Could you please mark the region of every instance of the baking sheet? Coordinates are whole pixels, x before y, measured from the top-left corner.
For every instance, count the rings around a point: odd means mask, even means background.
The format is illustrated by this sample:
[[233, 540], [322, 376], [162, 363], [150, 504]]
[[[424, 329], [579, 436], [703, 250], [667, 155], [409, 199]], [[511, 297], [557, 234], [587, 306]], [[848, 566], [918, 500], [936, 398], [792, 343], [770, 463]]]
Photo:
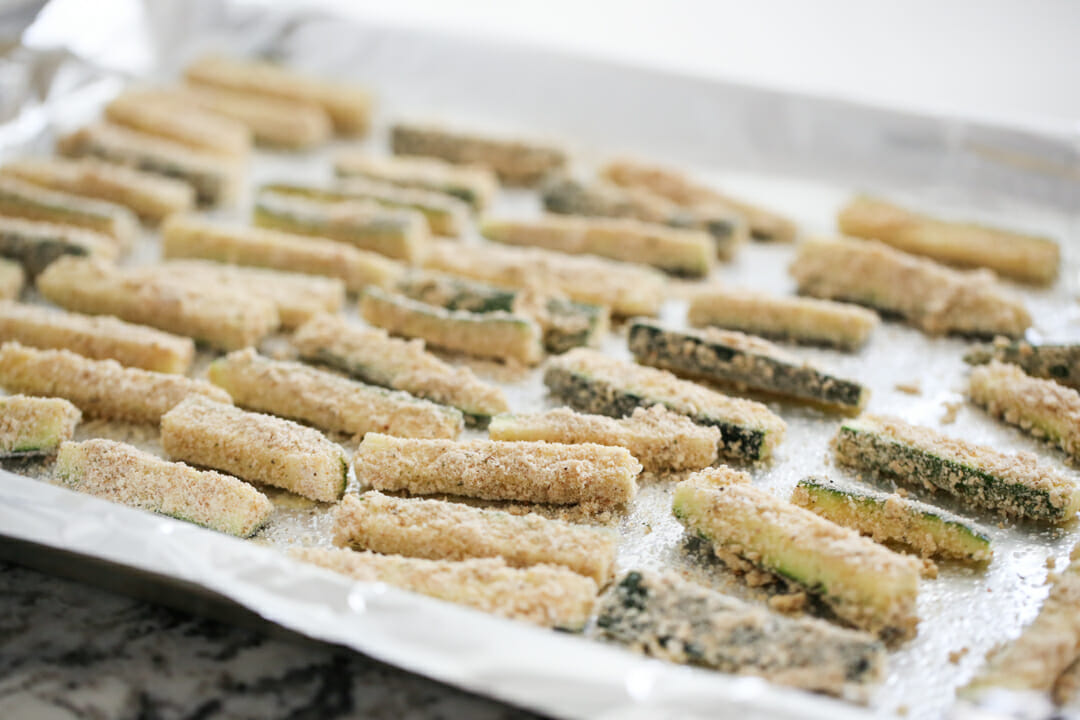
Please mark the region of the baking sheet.
[[[889, 188], [891, 196], [934, 210], [974, 216], [1049, 234], [1063, 241], [1067, 270], [1052, 292], [1025, 292], [1041, 338], [1076, 339], [1076, 216], [1063, 208], [1076, 194], [1076, 157], [1067, 137], [1039, 137], [952, 120], [920, 118], [554, 55], [383, 28], [356, 28], [309, 11], [205, 3], [160, 3], [152, 15], [139, 3], [125, 3], [146, 47], [170, 49], [146, 58], [116, 57], [108, 44], [85, 37], [65, 46], [63, 28], [46, 17], [27, 34], [36, 49], [25, 51], [26, 66], [49, 62], [52, 83], [0, 129], [0, 155], [48, 151], [51, 133], [84, 122], [131, 76], [165, 78], [193, 54], [212, 46], [262, 52], [311, 70], [354, 78], [375, 87], [380, 99], [376, 130], [366, 146], [385, 153], [385, 125], [395, 117], [429, 119], [565, 139], [585, 170], [609, 153], [626, 150], [680, 164], [708, 179], [794, 216], [808, 232], [831, 232], [835, 211], [854, 187]], [[277, 548], [295, 542], [326, 544], [330, 538], [326, 508], [273, 491], [278, 508], [271, 526], [253, 542], [244, 542], [65, 491], [50, 484], [7, 475], [0, 485], [0, 533], [76, 551], [199, 584], [227, 596], [294, 630], [352, 647], [414, 671], [541, 710], [576, 717], [712, 716], [729, 710], [753, 717], [859, 716], [857, 708], [743, 679], [642, 659], [592, 641], [509, 623], [377, 585], [355, 583], [283, 558]], [[890, 656], [888, 679], [873, 697], [873, 710], [937, 718], [952, 705], [952, 691], [976, 670], [989, 646], [1016, 634], [1044, 597], [1048, 557], [1063, 564], [1078, 532], [998, 525], [985, 515], [997, 556], [985, 573], [943, 564], [939, 577], [920, 586], [920, 637]], [[947, 403], [962, 402], [964, 341], [930, 338], [903, 326], [885, 322], [865, 350], [853, 355], [796, 347], [791, 352], [872, 387], [871, 411], [888, 412], [1002, 449], [1034, 451], [1075, 478], [1060, 454], [962, 404], [954, 425], [939, 426]], [[698, 581], [738, 594], [753, 594], [685, 537], [670, 513], [670, 479], [642, 478], [640, 496], [620, 526], [619, 567], [674, 567]], [[812, 473], [842, 474], [827, 464], [827, 446], [838, 420], [816, 410], [770, 401], [789, 427], [774, 464], [751, 469], [756, 482], [784, 496], [799, 478]], [[782, 293], [793, 288], [786, 272], [790, 246], [753, 244], [717, 273], [720, 281]], [[336, 144], [310, 155], [259, 152], [250, 167], [253, 180], [328, 180]], [[514, 410], [548, 407], [537, 371], [506, 385]], [[156, 435], [141, 428], [94, 423], [79, 428], [79, 437], [117, 435], [156, 451]], [[507, 191], [494, 212], [525, 217], [540, 211], [534, 195]], [[664, 305], [663, 319], [682, 324], [686, 304], [676, 297]], [[132, 260], [143, 263], [156, 257], [156, 243], [148, 233]], [[509, 376], [491, 365], [472, 363], [480, 374], [501, 381]], [[616, 333], [604, 349], [626, 357], [625, 343]], [[236, 210], [217, 214], [247, 219], [248, 196]], [[176, 23], [176, 9], [192, 8], [186, 23]], [[917, 383], [917, 395], [895, 386]]]

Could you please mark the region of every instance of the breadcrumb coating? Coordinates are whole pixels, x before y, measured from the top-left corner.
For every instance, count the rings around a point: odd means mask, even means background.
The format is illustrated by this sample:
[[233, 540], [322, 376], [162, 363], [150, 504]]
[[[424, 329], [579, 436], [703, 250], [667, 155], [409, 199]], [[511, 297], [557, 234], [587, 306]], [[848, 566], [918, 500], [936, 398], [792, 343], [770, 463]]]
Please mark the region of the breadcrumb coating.
[[398, 390], [439, 403], [455, 407], [472, 416], [488, 416], [507, 411], [509, 407], [504, 392], [498, 387], [484, 383], [468, 368], [451, 366], [425, 350], [423, 341], [392, 338], [382, 328], [366, 328], [350, 323], [340, 316], [320, 315], [309, 321], [294, 334], [292, 341], [301, 357], [330, 365], [363, 381]]
[[726, 288], [715, 285], [708, 285], [694, 292], [691, 298], [687, 317], [689, 324], [697, 327], [714, 326], [780, 340], [830, 346], [853, 351], [864, 345], [873, 331], [880, 323], [877, 314], [857, 305], [810, 298], [775, 296], [738, 288]]
[[494, 417], [488, 430], [491, 440], [512, 441], [540, 441], [570, 444], [593, 443], [601, 445], [624, 447], [640, 462], [645, 470], [657, 472], [701, 469], [716, 462], [720, 433], [718, 428], [698, 425], [686, 417], [668, 410], [659, 404], [648, 408], [636, 408], [630, 416], [618, 419], [597, 415], [582, 414], [565, 407], [534, 414], [505, 414]]
[[59, 398], [46, 398], [13, 395], [0, 398], [0, 457], [28, 454], [52, 454], [63, 441], [70, 440], [82, 416], [78, 408], [69, 402]]
[[19, 297], [25, 284], [25, 274], [21, 265], [6, 259], [0, 258], [0, 300], [13, 300]]
[[125, 367], [113, 360], [92, 360], [65, 350], [41, 350], [25, 347], [16, 342], [7, 342], [0, 346], [0, 385], [9, 391], [39, 396], [53, 396], [67, 399], [90, 417], [157, 424], [164, 414], [190, 395], [198, 395], [224, 402], [230, 401], [226, 392], [208, 383], [175, 374], [169, 374]]
[[118, 249], [111, 238], [100, 233], [75, 226], [33, 221], [8, 217], [0, 217], [0, 254], [20, 264], [27, 275], [32, 279], [58, 258], [66, 255], [99, 257], [104, 260], [114, 260], [118, 254]]
[[7, 175], [54, 190], [103, 200], [127, 207], [145, 221], [156, 224], [172, 213], [188, 211], [195, 206], [195, 193], [191, 186], [182, 181], [90, 158], [78, 160], [55, 158], [23, 158], [6, 163], [0, 170], [0, 175]]
[[368, 432], [381, 432], [396, 436], [430, 438], [456, 438], [464, 425], [460, 411], [414, 397], [406, 393], [368, 385], [296, 362], [273, 360], [259, 355], [251, 348], [234, 352], [213, 362], [208, 371], [210, 381], [226, 390], [237, 405], [309, 423], [324, 430], [360, 436]]
[[0, 342], [15, 341], [28, 346], [44, 349], [65, 349], [92, 359], [113, 359], [126, 366], [166, 373], [186, 373], [192, 362], [195, 348], [192, 340], [144, 326], [128, 323], [109, 316], [89, 316], [15, 302], [0, 301]]
[[476, 508], [457, 503], [435, 500], [397, 498], [369, 491], [359, 496], [346, 495], [336, 508], [334, 515], [334, 544], [340, 547], [435, 560], [463, 560], [474, 558], [499, 557], [512, 567], [526, 567], [542, 564], [562, 566], [592, 579], [601, 587], [612, 577], [615, 560], [617, 535], [612, 531], [551, 520], [532, 513], [520, 517], [497, 510]]
[[190, 337], [220, 349], [231, 350], [251, 346], [276, 329], [280, 322], [276, 305], [265, 297], [251, 295], [243, 288], [225, 286], [199, 278], [171, 278], [150, 266], [119, 268], [98, 260], [64, 257], [51, 264], [37, 279], [37, 289], [49, 300], [67, 309], [90, 314], [112, 315], [129, 322], [148, 325], [169, 332]]
[[586, 623], [596, 601], [597, 587], [593, 580], [559, 566], [537, 565], [522, 569], [509, 567], [502, 559], [490, 558], [455, 561], [408, 558], [342, 549], [310, 548], [292, 548], [290, 555], [299, 560], [314, 564], [363, 582], [380, 582], [506, 618], [573, 631], [580, 631]]
[[56, 476], [73, 489], [115, 502], [154, 512], [241, 537], [248, 537], [268, 521], [273, 509], [271, 501], [251, 486], [233, 477], [212, 471], [197, 470], [182, 463], [169, 462], [127, 444], [105, 439], [93, 439], [78, 443], [63, 442], [56, 464]]
[[1080, 393], [1052, 381], [1030, 377], [1017, 367], [995, 361], [987, 365], [974, 368], [970, 373], [968, 393], [973, 402], [985, 408], [990, 414], [1018, 427], [1035, 436], [1056, 444], [1074, 459], [1080, 459]]
[[191, 397], [175, 407], [161, 419], [161, 442], [164, 450], [170, 457], [233, 474], [245, 480], [273, 485], [316, 501], [334, 502], [343, 494], [347, 480], [347, 459], [342, 448], [316, 430], [288, 420], [244, 410], [203, 397]]
[[136, 91], [122, 94], [106, 104], [104, 114], [108, 121], [141, 132], [157, 136], [203, 151], [243, 157], [250, 152], [252, 140], [250, 131], [243, 124], [220, 115], [204, 111], [194, 106], [161, 101]]
[[464, 441], [405, 439], [369, 432], [354, 455], [353, 464], [359, 486], [384, 491], [404, 491], [416, 495], [447, 494], [487, 499], [556, 504], [586, 503], [606, 507], [620, 507], [634, 498], [637, 488], [635, 479], [641, 470], [641, 464], [625, 449], [591, 444], [568, 445], [542, 442], [503, 442], [484, 440]]
[[800, 293], [822, 298], [854, 302], [897, 315], [929, 334], [955, 333], [973, 335], [1018, 337], [1031, 325], [1031, 318], [1021, 299], [1001, 287], [992, 273], [986, 270], [967, 272], [956, 271], [927, 259], [907, 254], [876, 241], [841, 238], [824, 238], [801, 242], [789, 270], [797, 282]]
[[932, 258], [943, 263], [965, 267], [985, 267], [1007, 277], [1038, 284], [1049, 284], [1056, 278], [1060, 264], [1060, 250], [1057, 243], [1049, 239], [970, 223], [954, 222], [933, 218], [870, 196], [858, 195], [839, 211], [837, 219], [838, 228], [843, 234], [879, 241], [903, 251]]
[[360, 177], [408, 188], [414, 188], [443, 193], [467, 202], [473, 210], [483, 210], [489, 205], [498, 189], [498, 180], [492, 171], [485, 167], [456, 165], [434, 158], [397, 156], [379, 157], [355, 150], [346, 150], [338, 155], [335, 161], [335, 172], [340, 177]]
[[131, 246], [138, 230], [137, 218], [130, 210], [114, 203], [50, 189], [22, 180], [10, 175], [0, 175], [0, 214], [36, 221], [48, 222], [85, 228], [110, 238], [117, 250], [124, 250]]

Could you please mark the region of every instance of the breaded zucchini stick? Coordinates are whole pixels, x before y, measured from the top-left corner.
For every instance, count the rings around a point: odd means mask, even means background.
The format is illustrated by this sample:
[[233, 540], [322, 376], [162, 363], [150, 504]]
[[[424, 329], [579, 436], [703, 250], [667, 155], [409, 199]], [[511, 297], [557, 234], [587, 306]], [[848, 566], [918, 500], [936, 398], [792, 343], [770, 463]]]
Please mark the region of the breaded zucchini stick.
[[381, 582], [441, 600], [467, 606], [502, 617], [570, 631], [582, 631], [590, 615], [596, 598], [597, 588], [593, 580], [560, 566], [538, 565], [520, 569], [508, 566], [502, 559], [488, 558], [459, 561], [431, 560], [348, 550], [310, 547], [290, 550], [292, 557], [345, 575], [356, 581]]
[[325, 430], [363, 436], [365, 432], [380, 432], [408, 437], [435, 438], [456, 438], [464, 425], [462, 415], [458, 410], [413, 397], [407, 393], [368, 385], [300, 363], [274, 360], [261, 356], [249, 348], [216, 360], [209, 366], [208, 377], [211, 382], [225, 389], [236, 403], [243, 407], [305, 422]]
[[625, 188], [603, 181], [597, 181], [587, 184], [568, 177], [556, 177], [545, 182], [541, 192], [545, 209], [551, 213], [595, 217], [625, 218], [682, 228], [703, 230], [713, 237], [717, 256], [722, 259], [730, 259], [749, 237], [748, 225], [740, 214], [720, 208], [698, 209], [681, 207], [667, 199], [648, 190], [637, 188]]
[[530, 318], [500, 311], [485, 313], [448, 311], [436, 306], [412, 300], [404, 295], [388, 293], [378, 288], [369, 288], [361, 298], [360, 313], [366, 321], [395, 335], [423, 339], [427, 345], [476, 356], [533, 365], [543, 358], [542, 334], [539, 325]]
[[492, 440], [509, 441], [541, 441], [571, 444], [590, 443], [627, 448], [646, 470], [657, 472], [666, 471], [699, 470], [716, 462], [720, 433], [719, 428], [697, 425], [688, 418], [657, 405], [650, 408], [636, 408], [630, 416], [618, 419], [598, 415], [580, 414], [566, 407], [533, 414], [500, 414], [493, 418], [489, 427], [489, 436]]
[[186, 521], [205, 527], [241, 537], [248, 537], [269, 520], [274, 508], [268, 498], [251, 486], [233, 477], [216, 472], [195, 469], [182, 463], [166, 461], [127, 444], [105, 439], [93, 439], [77, 443], [63, 442], [56, 464], [56, 476], [73, 489], [112, 501]]
[[161, 418], [161, 442], [165, 453], [176, 459], [229, 473], [245, 480], [276, 486], [316, 501], [333, 502], [340, 498], [346, 487], [348, 464], [344, 451], [318, 431], [291, 421], [263, 414], [245, 411], [228, 404], [202, 397], [193, 396], [176, 406]]
[[656, 315], [664, 298], [665, 280], [663, 275], [652, 269], [600, 258], [571, 256], [541, 249], [486, 246], [470, 246], [454, 242], [435, 242], [422, 263], [429, 269], [466, 277], [501, 286], [559, 293], [577, 302], [609, 307], [612, 314], [621, 316]]
[[0, 258], [0, 299], [5, 300], [11, 300], [16, 299], [20, 295], [25, 283], [25, 274], [23, 268], [17, 263], [6, 259]]
[[676, 170], [628, 160], [610, 162], [600, 171], [601, 177], [622, 187], [646, 189], [685, 207], [698, 210], [720, 208], [734, 210], [744, 217], [749, 226], [751, 237], [760, 240], [789, 242], [795, 239], [799, 229], [792, 220], [759, 206], [723, 193], [694, 181]]
[[251, 346], [278, 327], [280, 322], [275, 303], [263, 297], [250, 295], [244, 289], [185, 279], [169, 279], [143, 267], [120, 268], [98, 261], [74, 258], [61, 258], [49, 266], [37, 279], [37, 289], [49, 300], [67, 309], [90, 314], [112, 315], [129, 322], [146, 325], [194, 339], [220, 349], [229, 350]]
[[407, 392], [415, 396], [460, 409], [467, 424], [484, 425], [491, 416], [509, 410], [503, 390], [480, 381], [470, 369], [448, 365], [425, 350], [423, 341], [392, 338], [382, 328], [366, 328], [348, 322], [341, 316], [321, 315], [312, 319], [295, 333], [291, 340], [302, 358], [328, 365], [345, 372], [364, 382]]
[[109, 122], [185, 145], [197, 150], [233, 156], [244, 156], [251, 151], [252, 140], [250, 130], [239, 122], [189, 106], [158, 100], [152, 96], [135, 91], [121, 94], [106, 105], [104, 115]]
[[243, 182], [244, 167], [242, 162], [236, 158], [195, 150], [185, 145], [111, 124], [99, 123], [87, 127], [60, 139], [56, 148], [60, 154], [71, 157], [92, 157], [138, 170], [184, 181], [194, 189], [196, 201], [200, 206], [228, 205], [235, 199]]
[[1017, 367], [997, 362], [974, 368], [969, 377], [968, 396], [977, 404], [983, 407], [992, 415], [1020, 428], [1034, 436], [1055, 444], [1073, 458], [1080, 458], [1080, 393], [1052, 381], [1030, 377]]
[[0, 175], [9, 176], [53, 190], [99, 199], [127, 207], [144, 221], [156, 224], [172, 213], [187, 211], [195, 206], [194, 188], [182, 181], [94, 159], [69, 160], [56, 158], [25, 158], [9, 162], [0, 168]]
[[237, 266], [202, 260], [172, 260], [152, 266], [143, 266], [150, 276], [196, 283], [209, 283], [242, 290], [254, 296], [266, 298], [276, 306], [282, 329], [294, 329], [318, 314], [340, 312], [345, 303], [345, 287], [341, 280], [278, 270]]
[[50, 455], [56, 452], [61, 443], [71, 439], [82, 415], [78, 408], [66, 400], [59, 398], [47, 398], [13, 395], [0, 398], [0, 459], [41, 455]]
[[297, 72], [276, 64], [262, 61], [236, 59], [217, 56], [206, 56], [189, 65], [184, 75], [187, 82], [196, 85], [318, 105], [327, 113], [338, 133], [348, 135], [361, 135], [367, 132], [370, 125], [372, 99], [367, 91], [351, 83], [321, 79]]
[[577, 255], [595, 255], [625, 262], [649, 265], [675, 275], [697, 278], [707, 276], [714, 266], [715, 250], [711, 237], [703, 231], [675, 228], [628, 219], [585, 218], [550, 215], [537, 220], [525, 221], [490, 218], [481, 219], [479, 227], [481, 234], [490, 240], [508, 245], [537, 247]]
[[688, 311], [688, 322], [695, 327], [713, 326], [747, 333], [777, 340], [835, 347], [844, 350], [855, 350], [863, 346], [880, 321], [876, 313], [856, 305], [811, 298], [777, 296], [736, 288], [725, 288], [715, 285], [709, 285], [695, 292], [691, 298]]
[[303, 235], [322, 237], [349, 244], [363, 250], [412, 263], [417, 262], [425, 255], [430, 241], [430, 233], [424, 218], [420, 213], [407, 209], [388, 208], [372, 201], [329, 202], [262, 190], [256, 197], [253, 214], [253, 223], [258, 226]]
[[481, 211], [488, 207], [498, 189], [498, 179], [489, 169], [479, 166], [467, 166], [455, 165], [435, 158], [413, 157], [378, 157], [356, 150], [348, 150], [336, 156], [335, 171], [340, 178], [362, 178], [407, 188], [413, 188], [450, 195], [466, 203], [475, 211]]
[[926, 256], [943, 263], [965, 267], [985, 267], [1004, 276], [1031, 283], [1049, 285], [1057, 276], [1061, 261], [1059, 244], [1047, 238], [993, 228], [977, 224], [939, 220], [892, 204], [879, 198], [860, 195], [852, 199], [838, 214], [837, 225], [843, 234], [882, 242], [905, 252]]
[[7, 216], [84, 228], [111, 238], [117, 249], [126, 249], [131, 246], [138, 229], [137, 217], [128, 209], [116, 204], [69, 193], [52, 190], [9, 176], [1, 176], [0, 181], [0, 213]]
[[358, 496], [346, 495], [334, 511], [334, 544], [340, 547], [435, 560], [465, 560], [473, 558], [500, 558], [513, 567], [526, 567], [543, 564], [562, 566], [593, 580], [602, 587], [612, 577], [615, 561], [617, 536], [610, 530], [576, 525], [531, 514], [520, 516], [497, 510], [476, 508], [457, 503], [436, 500], [396, 498], [377, 492], [368, 492]]
[[128, 323], [108, 316], [90, 316], [50, 309], [34, 305], [11, 302], [0, 302], [0, 342], [15, 341], [28, 346], [44, 349], [66, 349], [91, 359], [113, 359], [125, 366], [166, 373], [186, 373], [194, 357], [194, 344], [190, 338], [177, 336], [147, 327]]
[[1033, 344], [1023, 339], [1011, 341], [1005, 338], [996, 338], [993, 343], [972, 347], [964, 356], [965, 362], [974, 365], [981, 365], [996, 361], [1016, 365], [1030, 376], [1049, 379], [1076, 389], [1080, 389], [1080, 343], [1043, 343]]
[[905, 498], [896, 493], [888, 494], [867, 487], [841, 483], [822, 477], [809, 477], [799, 481], [791, 495], [791, 502], [842, 526], [851, 528], [881, 543], [899, 543], [925, 557], [941, 557], [976, 563], [987, 563], [993, 556], [989, 538], [984, 531], [958, 516], [928, 504]]
[[558, 295], [530, 290], [506, 289], [458, 277], [423, 271], [405, 274], [394, 286], [397, 291], [412, 299], [449, 310], [482, 313], [501, 311], [530, 317], [538, 323], [542, 331], [544, 348], [553, 353], [562, 353], [574, 347], [599, 345], [610, 329], [610, 317], [606, 307], [575, 302]]
[[328, 142], [333, 132], [333, 126], [328, 115], [321, 106], [307, 101], [295, 101], [248, 92], [226, 90], [205, 85], [191, 84], [156, 92], [174, 99], [178, 103], [196, 107], [241, 123], [249, 130], [257, 144], [274, 147], [297, 150], [310, 148]]
[[337, 278], [344, 282], [347, 291], [358, 292], [370, 285], [388, 287], [405, 271], [400, 264], [379, 254], [364, 251], [341, 242], [299, 236], [286, 233], [219, 222], [198, 216], [185, 214], [171, 217], [162, 225], [162, 252], [165, 258], [191, 258], [211, 260], [219, 262]]
[[579, 411], [617, 417], [631, 415], [635, 408], [662, 405], [672, 411], [686, 416], [699, 425], [714, 426], [720, 429], [719, 451], [721, 455], [752, 461], [768, 459], [785, 434], [786, 423], [761, 403], [723, 395], [692, 382], [679, 379], [669, 372], [639, 365], [585, 349], [577, 349], [549, 361], [543, 380], [553, 397]]
[[1049, 594], [1035, 619], [1023, 629], [1019, 637], [1007, 644], [995, 648], [988, 654], [986, 665], [959, 691], [962, 696], [973, 696], [984, 690], [995, 688], [1049, 692], [1058, 678], [1080, 654], [1080, 552], [1074, 548], [1067, 569], [1048, 581], [1052, 584]]
[[887, 416], [865, 414], [841, 425], [833, 444], [837, 459], [844, 464], [896, 478], [934, 490], [943, 490], [969, 503], [1001, 514], [1060, 524], [1070, 521], [1080, 507], [1080, 488], [1071, 480], [1038, 462], [1035, 456], [1027, 453], [1008, 455]]
[[818, 619], [784, 617], [690, 582], [671, 572], [631, 571], [621, 578], [616, 586], [601, 598], [597, 621], [600, 637], [629, 647], [638, 652], [675, 663], [702, 665], [724, 672], [763, 677], [772, 682], [865, 701], [865, 686], [883, 680], [886, 661], [885, 647], [869, 634], [837, 627]]
[[227, 392], [206, 382], [177, 375], [124, 367], [112, 360], [92, 360], [66, 350], [41, 350], [25, 347], [15, 342], [0, 344], [0, 386], [11, 392], [40, 396], [60, 397], [68, 400], [90, 417], [156, 424], [164, 414], [187, 397], [197, 395], [229, 403]]
[[621, 507], [636, 495], [636, 478], [642, 467], [625, 448], [587, 444], [569, 445], [540, 442], [505, 442], [478, 440], [462, 442], [397, 438], [377, 433], [367, 433], [354, 456], [353, 465], [360, 486], [383, 491], [403, 491], [417, 495], [446, 493], [491, 500], [511, 500], [535, 503], [565, 504], [586, 503], [604, 507]]
[[457, 165], [480, 165], [494, 171], [501, 182], [511, 186], [536, 186], [549, 172], [563, 169], [568, 162], [563, 150], [542, 144], [470, 134], [428, 126], [399, 123], [391, 126], [391, 145], [394, 155], [411, 155], [435, 157]]
[[890, 644], [913, 638], [917, 631], [916, 599], [922, 562], [893, 552], [854, 531], [835, 524], [803, 508], [798, 507], [754, 486], [747, 474], [724, 468], [702, 470], [676, 486], [673, 504], [674, 516], [691, 532], [712, 545], [717, 556], [736, 571], [755, 566], [775, 574], [818, 596], [837, 616], [856, 627], [875, 634]]
[[875, 241], [836, 238], [811, 240], [800, 243], [790, 271], [797, 282], [800, 293], [821, 298], [853, 302], [899, 316], [929, 334], [957, 333], [971, 335], [1019, 337], [1031, 325], [1031, 319], [1021, 299], [1002, 289], [991, 272], [983, 271], [961, 272], [897, 250]]
[[668, 329], [653, 320], [633, 320], [628, 333], [628, 347], [638, 363], [672, 371], [681, 375], [792, 398], [847, 412], [860, 410], [868, 401], [870, 390], [856, 381], [840, 378], [819, 370], [788, 354], [766, 340], [738, 332], [713, 329], [678, 331]]
[[66, 255], [81, 257], [91, 256], [114, 261], [119, 251], [112, 238], [97, 232], [74, 226], [32, 221], [8, 217], [0, 217], [0, 255], [18, 262], [31, 278], [36, 276], [57, 258]]
[[469, 214], [468, 205], [459, 199], [437, 192], [402, 187], [387, 183], [360, 178], [343, 180], [329, 188], [283, 183], [276, 183], [261, 186], [259, 191], [278, 195], [295, 196], [326, 203], [373, 202], [382, 207], [399, 210], [410, 210], [422, 213], [432, 234], [456, 237], [462, 233]]

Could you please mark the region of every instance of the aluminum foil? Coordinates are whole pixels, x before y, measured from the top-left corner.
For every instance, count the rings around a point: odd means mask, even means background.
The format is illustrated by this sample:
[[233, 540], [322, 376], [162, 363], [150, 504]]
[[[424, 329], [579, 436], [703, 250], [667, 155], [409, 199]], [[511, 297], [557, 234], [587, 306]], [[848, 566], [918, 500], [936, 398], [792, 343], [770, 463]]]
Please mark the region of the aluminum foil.
[[[312, 11], [209, 2], [119, 3], [96, 33], [72, 32], [69, 2], [52, 2], [0, 66], [0, 78], [19, 98], [0, 126], [0, 157], [48, 152], [53, 133], [85, 122], [128, 81], [164, 81], [195, 53], [211, 48], [275, 57], [305, 69], [362, 81], [376, 89], [380, 101], [375, 132], [363, 145], [385, 153], [385, 127], [394, 118], [424, 119], [560, 139], [575, 152], [580, 173], [613, 152], [628, 151], [681, 165], [712, 182], [789, 214], [809, 233], [832, 231], [835, 212], [854, 187], [879, 189], [921, 207], [1046, 233], [1062, 241], [1067, 267], [1054, 290], [1023, 291], [1036, 322], [1032, 338], [1078, 339], [1076, 296], [1078, 224], [1068, 201], [1079, 196], [1076, 151], [1068, 136], [1039, 136], [955, 120], [915, 117], [546, 53], [389, 28], [359, 27]], [[0, 534], [93, 556], [211, 589], [282, 625], [462, 687], [558, 715], [578, 717], [714, 716], [737, 712], [746, 717], [860, 717], [861, 708], [745, 679], [645, 659], [591, 640], [527, 627], [374, 584], [358, 583], [291, 561], [279, 551], [289, 544], [329, 544], [329, 508], [269, 489], [277, 508], [269, 528], [246, 542], [67, 491], [48, 482], [48, 465], [10, 466], [0, 483]], [[1080, 535], [1075, 527], [1050, 530], [979, 516], [994, 541], [995, 559], [984, 571], [943, 563], [938, 577], [921, 582], [919, 637], [890, 656], [888, 677], [872, 698], [872, 711], [938, 718], [953, 707], [955, 688], [972, 676], [989, 648], [1016, 635], [1045, 598], [1048, 564], [1062, 564]], [[873, 390], [869, 407], [1007, 451], [1030, 450], [1075, 478], [1062, 455], [964, 403], [963, 340], [928, 337], [902, 325], [884, 323], [864, 350], [854, 355], [799, 347], [790, 352], [842, 376], [859, 379]], [[639, 495], [625, 517], [580, 520], [610, 522], [620, 530], [619, 568], [672, 568], [713, 588], [762, 600], [686, 536], [670, 512], [672, 478], [642, 477]], [[774, 463], [749, 469], [757, 483], [785, 497], [797, 480], [810, 474], [849, 475], [829, 462], [828, 444], [839, 419], [815, 409], [769, 401], [789, 426]], [[717, 271], [716, 282], [789, 293], [791, 246], [754, 244]], [[309, 155], [257, 152], [251, 166], [252, 185], [271, 180], [327, 182], [338, 143]], [[454, 357], [505, 388], [514, 411], [550, 408], [538, 371], [513, 371]], [[77, 437], [114, 436], [160, 453], [155, 429], [94, 422], [81, 425]], [[492, 212], [523, 217], [540, 212], [534, 194], [508, 190]], [[684, 323], [686, 286], [675, 282], [662, 314], [673, 327]], [[146, 233], [129, 262], [152, 262], [160, 254], [154, 233]], [[251, 193], [219, 216], [247, 220]], [[626, 358], [625, 339], [616, 330], [604, 350]], [[267, 341], [265, 352], [288, 353], [287, 337]], [[107, 40], [109, 32], [133, 38], [129, 48]], [[945, 424], [946, 407], [959, 404], [955, 422]], [[192, 374], [202, 373], [209, 358], [202, 355]]]

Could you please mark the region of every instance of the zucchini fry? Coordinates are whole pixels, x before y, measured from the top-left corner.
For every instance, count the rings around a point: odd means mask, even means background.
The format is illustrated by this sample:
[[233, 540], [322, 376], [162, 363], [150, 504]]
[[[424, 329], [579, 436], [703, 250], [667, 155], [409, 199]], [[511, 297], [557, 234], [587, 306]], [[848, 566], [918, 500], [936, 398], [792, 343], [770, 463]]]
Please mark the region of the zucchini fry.
[[9, 176], [0, 176], [0, 213], [7, 216], [42, 222], [79, 227], [110, 237], [117, 250], [125, 250], [131, 247], [138, 229], [137, 217], [128, 209], [116, 204], [69, 193], [52, 190]]
[[349, 150], [338, 155], [335, 161], [335, 173], [340, 178], [361, 178], [406, 188], [412, 188], [441, 193], [458, 199], [468, 204], [473, 211], [481, 211], [488, 207], [498, 189], [498, 180], [492, 172], [485, 167], [456, 165], [434, 158], [412, 157], [376, 157], [364, 152]]
[[71, 439], [82, 416], [81, 411], [65, 399], [33, 397], [22, 395], [0, 396], [0, 459], [41, 455], [50, 455], [56, 452], [61, 443]]
[[995, 361], [1016, 365], [1028, 375], [1039, 378], [1051, 379], [1075, 389], [1080, 389], [1080, 344], [1074, 343], [1065, 344], [1049, 343], [1032, 344], [1025, 340], [1010, 341], [1005, 338], [997, 338], [994, 342], [973, 347], [964, 355], [964, 361], [972, 365], [983, 365]]
[[114, 99], [106, 106], [104, 114], [109, 122], [140, 132], [173, 141], [200, 151], [216, 153], [232, 156], [245, 156], [250, 152], [252, 143], [251, 133], [243, 124], [215, 114], [206, 112], [194, 106], [171, 103], [136, 91], [124, 93]]
[[328, 115], [322, 107], [314, 103], [276, 98], [249, 92], [226, 90], [205, 85], [192, 84], [155, 92], [160, 95], [167, 95], [178, 103], [195, 107], [238, 122], [247, 127], [256, 143], [263, 146], [297, 150], [310, 148], [327, 142], [333, 133], [333, 126]]
[[114, 260], [119, 252], [112, 238], [97, 232], [74, 226], [32, 221], [0, 216], [0, 255], [10, 259], [21, 265], [29, 277], [35, 277], [54, 261], [62, 256], [95, 257], [105, 260]]

